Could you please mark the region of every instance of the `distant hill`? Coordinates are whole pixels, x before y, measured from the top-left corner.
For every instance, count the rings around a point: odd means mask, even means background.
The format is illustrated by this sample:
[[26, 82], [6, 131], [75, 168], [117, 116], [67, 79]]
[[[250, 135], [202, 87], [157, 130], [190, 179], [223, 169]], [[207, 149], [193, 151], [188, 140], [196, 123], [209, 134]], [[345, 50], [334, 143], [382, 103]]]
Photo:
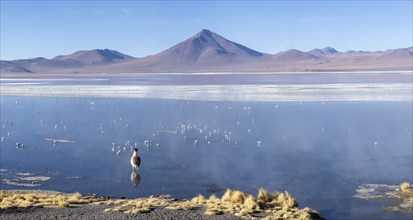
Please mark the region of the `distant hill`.
[[317, 56], [313, 55], [314, 54], [304, 52], [299, 50], [293, 49], [287, 51], [278, 53], [272, 56], [273, 59], [277, 61], [290, 62], [301, 61], [306, 60], [310, 60], [317, 59]]
[[294, 49], [273, 54], [265, 54], [229, 40], [209, 30], [203, 29], [195, 35], [172, 47], [154, 55], [141, 58], [137, 58], [109, 49], [82, 50], [68, 55], [62, 55], [49, 59], [40, 57], [31, 59], [1, 61], [0, 73], [51, 73], [55, 74], [64, 73], [108, 73], [171, 72], [250, 72], [305, 71], [337, 71], [368, 70], [413, 70], [413, 47], [371, 52], [367, 51], [354, 51], [340, 52], [330, 46], [322, 49], [316, 49], [306, 52]]
[[104, 50], [97, 49], [93, 50], [86, 50], [80, 51], [67, 55], [59, 55], [52, 59], [48, 59], [41, 57], [30, 59], [25, 59], [9, 61], [1, 61], [1, 72], [40, 72], [59, 71], [67, 69], [79, 69], [84, 68], [90, 66], [98, 66], [112, 64], [129, 60], [134, 59], [133, 57], [123, 54], [113, 50], [104, 49]]
[[412, 58], [413, 54], [413, 50], [412, 47], [408, 48], [392, 49], [383, 52], [383, 54], [381, 54], [381, 58], [390, 59], [407, 59]]
[[76, 52], [69, 55], [61, 55], [54, 58], [52, 60], [58, 61], [71, 62], [77, 62], [81, 64], [82, 65], [99, 65], [106, 64], [133, 59], [133, 57], [126, 55], [114, 50], [110, 50], [106, 49], [103, 50], [97, 49], [93, 50], [85, 50]]
[[32, 73], [32, 71], [31, 71], [26, 68], [25, 68], [23, 64], [17, 64], [16, 62], [12, 61], [0, 61], [1, 71], [2, 72], [7, 72], [14, 73], [18, 72], [27, 73]]
[[335, 49], [331, 47], [326, 47], [322, 49], [317, 49], [317, 48], [310, 51], [308, 53], [318, 57], [320, 56], [334, 54], [338, 53], [339, 52]]

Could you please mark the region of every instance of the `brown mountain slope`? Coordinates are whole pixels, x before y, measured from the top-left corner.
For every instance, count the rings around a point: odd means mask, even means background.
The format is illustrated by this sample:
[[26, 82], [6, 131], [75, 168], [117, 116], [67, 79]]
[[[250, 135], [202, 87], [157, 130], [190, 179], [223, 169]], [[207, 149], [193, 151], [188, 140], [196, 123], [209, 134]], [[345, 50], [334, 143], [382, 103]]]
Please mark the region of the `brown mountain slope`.
[[157, 54], [141, 58], [136, 58], [111, 50], [85, 50], [76, 52], [72, 54], [58, 56], [52, 59], [38, 58], [8, 61], [1, 61], [1, 73], [14, 73], [18, 72], [27, 73], [112, 73], [166, 72], [266, 72], [289, 71], [341, 71], [364, 70], [413, 70], [413, 47], [372, 52], [366, 51], [357, 51], [339, 52], [331, 47], [304, 52], [294, 49], [271, 55], [259, 52], [229, 40], [213, 32], [204, 29], [193, 36], [178, 44]]
[[208, 30], [203, 29], [192, 37], [176, 45], [157, 54], [134, 60], [113, 66], [114, 69], [121, 69], [124, 71], [135, 71], [139, 72], [144, 71], [152, 71], [156, 72], [161, 71], [183, 71], [212, 70], [216, 71], [223, 70], [228, 70], [244, 63], [252, 63], [267, 55], [228, 40], [221, 36]]

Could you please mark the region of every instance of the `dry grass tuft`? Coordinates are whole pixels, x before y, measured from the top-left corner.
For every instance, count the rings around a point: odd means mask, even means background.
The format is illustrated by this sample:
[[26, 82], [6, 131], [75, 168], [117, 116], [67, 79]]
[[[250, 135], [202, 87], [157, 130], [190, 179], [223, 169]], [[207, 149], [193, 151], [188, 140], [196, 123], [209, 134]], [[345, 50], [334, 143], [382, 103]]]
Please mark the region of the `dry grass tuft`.
[[207, 212], [206, 210], [205, 215], [211, 216], [212, 215], [218, 215], [223, 214], [223, 212], [217, 209], [207, 209]]
[[260, 188], [258, 192], [257, 200], [258, 199], [260, 201], [265, 202], [263, 203], [271, 202], [272, 198], [273, 199], [270, 195], [265, 189], [261, 188]]
[[24, 198], [26, 201], [33, 202], [35, 199], [36, 198], [34, 194], [31, 193], [29, 194], [24, 195]]
[[242, 192], [237, 190], [238, 191], [233, 191], [231, 198], [231, 202], [234, 203], [243, 204], [245, 199], [245, 193]]
[[410, 183], [406, 182], [404, 182], [400, 184], [400, 187], [403, 192], [406, 192], [411, 190], [411, 186]]
[[192, 200], [191, 198], [191, 201], [193, 204], [202, 205], [206, 203], [206, 200], [204, 196], [200, 194], [198, 196], [193, 198]]
[[404, 182], [400, 185], [401, 191], [400, 193], [400, 191], [396, 193], [399, 198], [400, 198], [400, 202], [396, 208], [397, 212], [412, 213], [413, 213], [413, 190], [410, 184], [406, 182]]
[[67, 201], [63, 200], [59, 200], [58, 202], [58, 206], [61, 207], [69, 207], [69, 203]]
[[245, 200], [244, 203], [245, 208], [249, 210], [252, 210], [259, 209], [259, 206], [257, 202], [252, 195], [248, 195]]
[[163, 207], [176, 210], [185, 209], [190, 209], [191, 204], [187, 201], [183, 201], [179, 204], [173, 203], [174, 199], [173, 199], [168, 196], [160, 196], [156, 197], [152, 196], [148, 198], [139, 198], [130, 200], [126, 199], [116, 200], [115, 201], [109, 200], [103, 203], [98, 204], [115, 205], [115, 207], [111, 208], [105, 209], [105, 211], [111, 211], [122, 212], [131, 214], [141, 213], [145, 213], [149, 212], [154, 208], [159, 207]]
[[105, 200], [103, 198], [94, 196], [83, 196], [78, 193], [70, 194], [66, 194], [54, 192], [44, 193], [46, 192], [14, 191], [1, 191], [0, 196], [0, 209], [4, 209], [14, 207], [49, 207], [53, 208], [74, 206], [78, 204], [86, 204]]
[[287, 192], [286, 192], [278, 195], [277, 199], [277, 203], [281, 205], [281, 207], [286, 208], [291, 208], [298, 207], [298, 205], [294, 198]]
[[231, 202], [232, 198], [233, 191], [231, 189], [227, 189], [223, 196], [222, 197], [222, 201], [227, 202]]
[[242, 217], [250, 217], [249, 214], [248, 210], [244, 209], [242, 209], [238, 212], [234, 213], [235, 216]]
[[210, 202], [218, 202], [221, 200], [217, 197], [215, 196], [217, 195], [213, 194], [211, 196], [210, 194], [209, 200], [208, 198], [207, 203]]
[[292, 196], [288, 192], [282, 193], [276, 192], [270, 195], [265, 189], [260, 189], [256, 200], [252, 195], [243, 193], [244, 192], [228, 189], [226, 191], [220, 200], [213, 195], [208, 199], [206, 201], [206, 215], [215, 215], [223, 213], [228, 213], [239, 217], [252, 219], [258, 217], [265, 217], [268, 219], [315, 219], [321, 217], [315, 211], [308, 209], [301, 210], [297, 208], [298, 204]]

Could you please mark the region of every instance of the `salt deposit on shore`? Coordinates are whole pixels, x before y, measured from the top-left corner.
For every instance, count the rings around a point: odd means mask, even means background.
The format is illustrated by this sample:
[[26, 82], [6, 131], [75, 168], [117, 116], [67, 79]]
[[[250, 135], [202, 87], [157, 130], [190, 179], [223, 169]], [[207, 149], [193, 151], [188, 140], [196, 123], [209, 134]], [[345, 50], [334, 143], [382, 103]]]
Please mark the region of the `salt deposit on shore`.
[[379, 200], [386, 200], [395, 199], [399, 201], [390, 206], [382, 208], [385, 211], [403, 213], [408, 213], [413, 214], [413, 189], [409, 182], [404, 182], [399, 185], [375, 184], [363, 184], [359, 186], [356, 190], [356, 195], [353, 196], [356, 198], [370, 200], [374, 199]]
[[110, 97], [133, 98], [154, 98], [217, 101], [413, 101], [412, 95], [413, 87], [411, 83], [375, 84], [299, 84], [293, 85], [289, 84], [277, 85], [72, 85], [32, 84], [2, 83], [0, 89], [1, 96], [33, 96], [56, 97]]
[[51, 179], [51, 177], [38, 175], [31, 173], [23, 173], [19, 172], [15, 173], [5, 169], [1, 169], [0, 172], [2, 176], [2, 180], [3, 184], [14, 186], [25, 187], [37, 187], [42, 186], [42, 183]]

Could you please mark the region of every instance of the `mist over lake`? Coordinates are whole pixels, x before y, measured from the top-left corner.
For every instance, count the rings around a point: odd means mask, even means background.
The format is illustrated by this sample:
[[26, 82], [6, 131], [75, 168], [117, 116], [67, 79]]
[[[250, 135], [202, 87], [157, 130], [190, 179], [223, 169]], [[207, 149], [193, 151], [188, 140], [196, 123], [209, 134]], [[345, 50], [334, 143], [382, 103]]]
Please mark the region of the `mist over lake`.
[[[50, 97], [1, 97], [1, 189], [19, 189], [18, 184], [28, 184], [28, 189], [45, 189], [132, 198], [154, 195], [169, 194], [177, 198], [190, 198], [200, 193], [206, 195], [215, 194], [222, 195], [227, 188], [234, 188], [254, 194], [260, 186], [270, 191], [288, 191], [294, 195], [302, 208], [308, 206], [319, 211], [323, 218], [387, 218], [408, 219], [412, 216], [383, 212], [379, 209], [388, 201], [367, 201], [354, 198], [355, 190], [361, 184], [372, 183], [398, 184], [403, 181], [412, 182], [412, 102], [337, 102], [229, 101], [206, 101], [130, 98], [100, 98], [80, 97], [76, 98]], [[130, 157], [134, 146], [139, 146], [139, 153], [142, 160], [139, 176], [131, 176]], [[26, 181], [25, 176], [50, 177]]]

